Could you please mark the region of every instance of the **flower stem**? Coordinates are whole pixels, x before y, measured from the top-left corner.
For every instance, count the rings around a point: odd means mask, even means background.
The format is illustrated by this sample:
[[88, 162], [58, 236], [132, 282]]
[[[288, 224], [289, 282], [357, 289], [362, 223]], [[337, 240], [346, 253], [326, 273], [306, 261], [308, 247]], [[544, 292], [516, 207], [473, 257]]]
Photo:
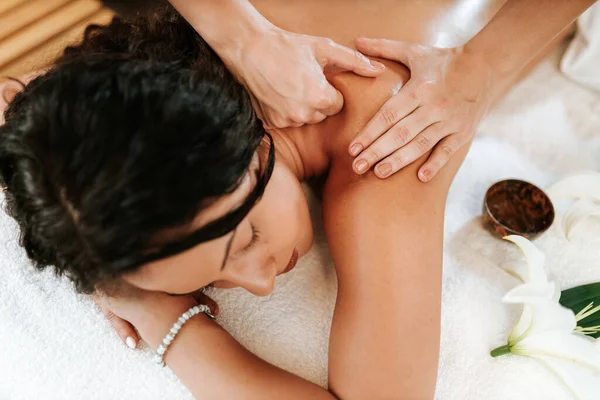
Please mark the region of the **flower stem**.
[[490, 353], [492, 357], [497, 357], [510, 353], [510, 347], [507, 343], [507, 345], [501, 346], [491, 351], [491, 353]]

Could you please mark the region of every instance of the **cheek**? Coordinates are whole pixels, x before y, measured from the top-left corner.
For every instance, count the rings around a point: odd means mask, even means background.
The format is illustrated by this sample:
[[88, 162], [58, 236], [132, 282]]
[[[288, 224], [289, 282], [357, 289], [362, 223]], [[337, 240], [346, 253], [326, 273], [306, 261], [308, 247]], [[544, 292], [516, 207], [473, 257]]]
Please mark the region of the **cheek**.
[[312, 226], [307, 202], [302, 187], [296, 177], [284, 168], [275, 169], [271, 181], [260, 204], [261, 212], [261, 218], [268, 227], [269, 242], [282, 248], [282, 250], [288, 251], [295, 246], [302, 255], [310, 249], [312, 242]]
[[224, 242], [225, 238], [199, 245], [185, 252], [172, 257], [147, 264], [140, 269], [132, 273], [122, 275], [123, 280], [141, 289], [152, 291], [158, 291], [176, 294], [189, 293], [197, 290], [209, 284], [218, 277], [223, 255]]

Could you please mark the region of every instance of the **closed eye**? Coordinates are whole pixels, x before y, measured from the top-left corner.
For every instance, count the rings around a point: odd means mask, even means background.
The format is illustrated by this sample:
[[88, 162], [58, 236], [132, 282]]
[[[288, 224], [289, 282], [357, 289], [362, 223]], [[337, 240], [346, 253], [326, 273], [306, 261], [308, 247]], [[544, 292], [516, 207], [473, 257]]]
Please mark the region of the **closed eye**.
[[251, 240], [248, 245], [244, 247], [241, 251], [242, 252], [246, 252], [250, 250], [252, 248], [259, 242], [260, 238], [260, 231], [251, 223], [252, 236]]

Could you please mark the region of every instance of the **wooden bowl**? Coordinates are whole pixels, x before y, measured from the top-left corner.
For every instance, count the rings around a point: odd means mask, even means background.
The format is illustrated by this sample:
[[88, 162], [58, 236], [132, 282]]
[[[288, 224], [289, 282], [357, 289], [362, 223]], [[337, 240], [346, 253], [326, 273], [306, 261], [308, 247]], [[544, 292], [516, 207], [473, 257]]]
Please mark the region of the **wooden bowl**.
[[554, 221], [555, 213], [553, 205], [549, 197], [538, 187], [528, 182], [514, 179], [499, 181], [492, 185], [486, 193], [483, 208], [483, 215], [484, 225], [496, 236], [501, 238], [505, 236], [514, 234], [533, 239], [548, 229]]

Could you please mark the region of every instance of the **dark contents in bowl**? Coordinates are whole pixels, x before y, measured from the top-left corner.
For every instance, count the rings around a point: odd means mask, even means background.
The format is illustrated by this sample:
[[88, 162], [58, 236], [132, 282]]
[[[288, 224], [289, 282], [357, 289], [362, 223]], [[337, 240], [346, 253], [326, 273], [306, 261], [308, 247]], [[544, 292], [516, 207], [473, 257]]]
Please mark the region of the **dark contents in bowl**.
[[541, 189], [530, 183], [523, 181], [511, 179], [498, 182], [491, 186], [486, 193], [483, 212], [486, 225], [498, 236], [504, 236], [512, 234], [520, 235], [528, 238], [532, 238], [540, 234], [550, 227], [554, 219], [554, 208], [549, 198]]

